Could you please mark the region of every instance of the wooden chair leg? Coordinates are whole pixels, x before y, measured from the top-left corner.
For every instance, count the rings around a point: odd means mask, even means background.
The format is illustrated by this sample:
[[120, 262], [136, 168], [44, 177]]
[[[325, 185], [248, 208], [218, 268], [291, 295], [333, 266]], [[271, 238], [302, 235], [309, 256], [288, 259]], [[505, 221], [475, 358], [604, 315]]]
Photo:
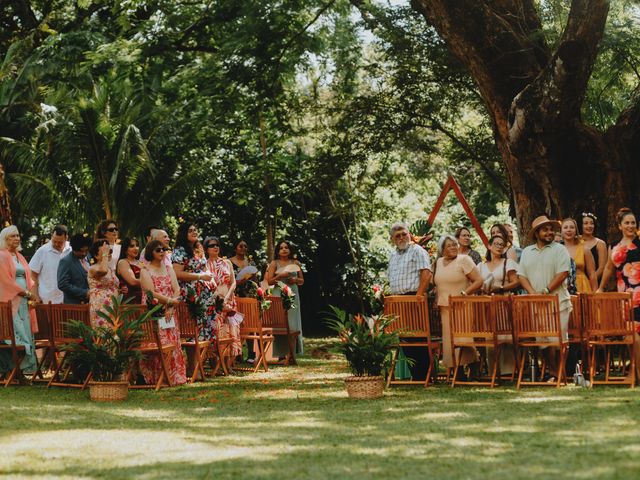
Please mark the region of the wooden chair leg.
[[608, 383], [610, 376], [610, 364], [611, 356], [610, 347], [606, 345], [604, 346], [606, 353], [606, 366], [605, 379]]
[[519, 390], [521, 387], [522, 377], [523, 375], [525, 358], [527, 350], [526, 348], [521, 348], [520, 351], [520, 358], [518, 370], [519, 370], [518, 375], [518, 379], [516, 388]]
[[502, 345], [498, 344], [495, 349], [495, 353], [494, 364], [492, 370], [491, 379], [491, 383], [490, 388], [494, 388], [498, 371], [499, 361], [502, 349]]
[[453, 350], [454, 354], [453, 356], [454, 358], [453, 376], [452, 380], [451, 387], [455, 387], [456, 382], [457, 378], [459, 363], [461, 358], [462, 352], [460, 348], [456, 353], [455, 347]]
[[395, 349], [394, 349], [392, 353], [392, 359], [391, 363], [390, 368], [387, 374], [387, 378], [386, 387], [389, 388], [391, 382], [394, 377], [395, 368], [396, 360], [398, 355], [399, 347]]
[[428, 387], [429, 383], [430, 380], [432, 375], [434, 363], [434, 356], [432, 350], [427, 346], [428, 357], [429, 365], [426, 376], [425, 381], [425, 383], [424, 388]]

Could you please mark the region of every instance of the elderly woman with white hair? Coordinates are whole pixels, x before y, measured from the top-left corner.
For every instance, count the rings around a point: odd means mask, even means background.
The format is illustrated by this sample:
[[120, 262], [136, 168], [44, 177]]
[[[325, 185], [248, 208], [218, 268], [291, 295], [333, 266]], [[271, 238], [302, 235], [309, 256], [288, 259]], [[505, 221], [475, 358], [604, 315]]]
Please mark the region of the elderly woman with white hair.
[[[29, 309], [28, 301], [31, 296], [31, 290], [33, 283], [30, 270], [27, 261], [20, 252], [20, 235], [16, 226], [12, 225], [0, 230], [0, 302], [11, 302], [16, 345], [25, 346], [25, 356], [19, 368], [25, 373], [33, 373], [36, 368], [35, 344], [33, 332], [38, 330], [34, 310]], [[3, 375], [12, 370], [14, 366], [10, 351], [6, 350], [0, 354], [0, 374]]]
[[[453, 354], [451, 346], [451, 338], [449, 316], [449, 296], [466, 295], [473, 293], [481, 288], [483, 280], [473, 260], [467, 255], [459, 254], [458, 240], [452, 235], [444, 235], [438, 242], [438, 258], [436, 265], [434, 280], [437, 291], [437, 303], [439, 307], [442, 324], [443, 346], [443, 363], [448, 368], [452, 368], [454, 364]], [[479, 366], [477, 352], [472, 348], [462, 348], [460, 360], [461, 365], [469, 365], [472, 375]]]

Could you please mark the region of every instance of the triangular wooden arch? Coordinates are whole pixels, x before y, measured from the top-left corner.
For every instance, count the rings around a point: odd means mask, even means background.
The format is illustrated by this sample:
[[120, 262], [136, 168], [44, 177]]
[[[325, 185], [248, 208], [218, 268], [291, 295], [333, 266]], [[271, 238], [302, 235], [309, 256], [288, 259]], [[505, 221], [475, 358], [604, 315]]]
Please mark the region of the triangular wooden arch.
[[488, 240], [479, 222], [471, 209], [458, 184], [452, 175], [450, 174], [440, 194], [428, 219], [429, 224], [432, 225], [440, 210], [449, 191], [453, 190], [457, 198], [461, 204], [471, 223], [485, 246], [488, 248]]

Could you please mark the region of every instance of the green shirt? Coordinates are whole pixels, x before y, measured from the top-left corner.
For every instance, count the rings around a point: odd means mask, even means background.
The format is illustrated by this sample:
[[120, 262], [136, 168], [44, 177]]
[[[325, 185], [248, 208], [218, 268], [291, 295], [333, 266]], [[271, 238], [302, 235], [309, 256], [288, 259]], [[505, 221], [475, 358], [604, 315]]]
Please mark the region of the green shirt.
[[[546, 288], [556, 275], [561, 273], [570, 271], [570, 266], [571, 258], [566, 248], [557, 242], [553, 242], [540, 248], [536, 244], [526, 247], [523, 251], [519, 266], [517, 272], [519, 276], [527, 278], [534, 290], [539, 292]], [[561, 311], [571, 307], [571, 302], [569, 293], [567, 289], [566, 282], [562, 282], [560, 286], [550, 293], [558, 295]]]

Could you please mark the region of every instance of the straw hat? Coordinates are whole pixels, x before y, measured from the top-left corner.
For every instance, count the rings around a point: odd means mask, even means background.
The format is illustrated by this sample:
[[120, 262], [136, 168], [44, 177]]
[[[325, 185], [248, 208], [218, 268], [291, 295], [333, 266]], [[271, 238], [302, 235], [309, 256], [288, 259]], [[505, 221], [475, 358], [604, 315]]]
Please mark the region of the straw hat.
[[534, 242], [535, 238], [535, 232], [540, 228], [544, 226], [549, 225], [553, 226], [555, 231], [561, 227], [561, 222], [556, 220], [550, 220], [545, 214], [534, 219], [532, 223], [531, 228], [529, 231], [529, 240]]

